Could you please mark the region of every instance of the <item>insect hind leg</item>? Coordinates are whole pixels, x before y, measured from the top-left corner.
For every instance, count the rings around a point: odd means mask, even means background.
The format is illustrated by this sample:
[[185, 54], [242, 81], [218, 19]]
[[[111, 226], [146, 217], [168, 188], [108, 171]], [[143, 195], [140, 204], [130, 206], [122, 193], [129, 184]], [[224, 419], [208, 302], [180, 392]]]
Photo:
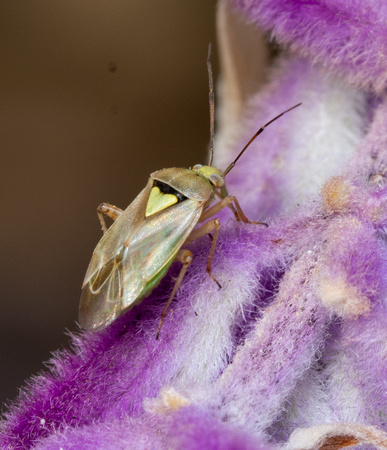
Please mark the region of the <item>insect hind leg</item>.
[[165, 316], [176, 293], [189, 266], [193, 260], [193, 256], [192, 252], [186, 249], [180, 249], [176, 255], [175, 260], [179, 261], [183, 264], [178, 277], [168, 300], [163, 309], [160, 320], [156, 336], [156, 340], [158, 340], [161, 329]]

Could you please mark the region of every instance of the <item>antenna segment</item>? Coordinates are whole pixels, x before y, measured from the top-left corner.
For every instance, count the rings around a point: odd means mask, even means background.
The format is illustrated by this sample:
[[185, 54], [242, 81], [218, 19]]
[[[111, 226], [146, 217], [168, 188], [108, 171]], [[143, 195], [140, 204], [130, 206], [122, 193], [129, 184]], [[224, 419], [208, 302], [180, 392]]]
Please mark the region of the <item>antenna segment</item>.
[[214, 132], [214, 100], [213, 79], [211, 61], [211, 42], [208, 49], [207, 64], [208, 75], [209, 81], [209, 98], [210, 120], [210, 141], [209, 145], [208, 164], [206, 165], [211, 166], [212, 164], [213, 158]]
[[245, 151], [258, 136], [263, 132], [266, 127], [275, 121], [288, 112], [294, 109], [302, 104], [303, 103], [299, 103], [283, 112], [271, 120], [263, 126], [255, 133], [244, 147], [237, 157], [226, 169], [223, 173], [225, 177], [229, 173], [235, 165], [236, 163]]

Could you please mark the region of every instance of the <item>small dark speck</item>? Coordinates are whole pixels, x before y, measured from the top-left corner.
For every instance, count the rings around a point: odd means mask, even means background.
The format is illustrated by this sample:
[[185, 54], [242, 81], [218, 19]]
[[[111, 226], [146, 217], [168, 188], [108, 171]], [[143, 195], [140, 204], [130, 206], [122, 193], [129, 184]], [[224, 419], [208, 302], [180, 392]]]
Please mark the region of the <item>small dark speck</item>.
[[117, 64], [115, 62], [111, 61], [108, 65], [108, 69], [110, 73], [114, 73], [117, 72]]

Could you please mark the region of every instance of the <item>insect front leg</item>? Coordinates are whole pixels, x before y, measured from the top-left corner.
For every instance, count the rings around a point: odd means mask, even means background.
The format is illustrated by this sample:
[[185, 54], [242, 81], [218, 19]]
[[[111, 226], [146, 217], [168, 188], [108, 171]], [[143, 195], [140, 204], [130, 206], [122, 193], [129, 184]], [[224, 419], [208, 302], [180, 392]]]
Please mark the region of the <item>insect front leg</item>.
[[168, 300], [162, 312], [157, 332], [156, 336], [156, 340], [158, 340], [164, 318], [175, 295], [189, 266], [193, 260], [193, 256], [192, 252], [186, 249], [180, 249], [175, 257], [175, 261], [179, 261], [183, 264], [178, 277]]
[[[210, 234], [211, 238], [212, 238], [212, 242], [208, 258], [206, 270], [209, 275], [218, 286], [221, 290], [221, 284], [217, 280], [213, 274], [211, 270], [213, 257], [220, 229], [220, 223], [219, 219], [213, 219], [208, 222], [198, 229], [193, 231], [189, 236], [185, 243], [188, 244], [201, 237], [206, 234]], [[209, 233], [215, 229], [213, 236]]]
[[107, 227], [104, 215], [106, 215], [112, 219], [114, 221], [120, 216], [123, 211], [119, 208], [113, 205], [106, 203], [101, 203], [97, 208], [97, 214], [104, 234], [105, 234], [108, 228]]
[[213, 206], [205, 211], [198, 222], [202, 222], [213, 216], [226, 207], [229, 207], [234, 214], [236, 221], [243, 221], [244, 223], [255, 224], [263, 225], [267, 227], [268, 226], [265, 222], [251, 221], [249, 220], [243, 211], [236, 197], [229, 195], [221, 200]]

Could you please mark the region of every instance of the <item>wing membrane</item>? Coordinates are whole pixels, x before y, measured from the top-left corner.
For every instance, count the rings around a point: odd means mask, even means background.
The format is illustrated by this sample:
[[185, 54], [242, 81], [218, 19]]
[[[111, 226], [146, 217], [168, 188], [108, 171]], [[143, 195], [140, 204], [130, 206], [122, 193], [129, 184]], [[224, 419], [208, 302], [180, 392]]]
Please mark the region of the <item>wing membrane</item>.
[[117, 253], [126, 240], [127, 242], [141, 225], [145, 219], [145, 214], [146, 200], [151, 189], [151, 179], [147, 185], [127, 208], [123, 212], [116, 221], [112, 224], [96, 246], [84, 279], [82, 288], [84, 287], [91, 277], [95, 275], [103, 266], [108, 265], [110, 261], [114, 259]]
[[111, 263], [105, 266], [93, 276], [83, 289], [81, 299], [79, 311], [79, 322], [82, 327], [88, 329], [97, 329], [102, 328], [107, 324], [112, 322], [115, 318], [119, 316], [121, 306], [118, 300], [122, 291], [121, 270], [115, 259]]
[[151, 186], [149, 182], [147, 186], [109, 229], [97, 246], [85, 277], [80, 306], [79, 322], [84, 328], [93, 329], [103, 328], [112, 321], [126, 309], [137, 303], [146, 293], [146, 284], [159, 275], [166, 266], [170, 264], [179, 249], [187, 238], [199, 219], [202, 212], [202, 203], [195, 200], [188, 199], [165, 210], [145, 218], [145, 207]]
[[[131, 240], [125, 243], [128, 247], [122, 262], [124, 271], [123, 276], [124, 295], [123, 296], [123, 308], [126, 308], [140, 296], [146, 284], [155, 277], [166, 265], [170, 263], [196, 224], [201, 214], [202, 208], [198, 206], [198, 201], [188, 199], [183, 202], [168, 208], [168, 217], [162, 212], [149, 217], [144, 221], [142, 225], [131, 238]], [[137, 281], [140, 277], [142, 281], [140, 286], [137, 287]], [[137, 291], [131, 287], [136, 286]]]

